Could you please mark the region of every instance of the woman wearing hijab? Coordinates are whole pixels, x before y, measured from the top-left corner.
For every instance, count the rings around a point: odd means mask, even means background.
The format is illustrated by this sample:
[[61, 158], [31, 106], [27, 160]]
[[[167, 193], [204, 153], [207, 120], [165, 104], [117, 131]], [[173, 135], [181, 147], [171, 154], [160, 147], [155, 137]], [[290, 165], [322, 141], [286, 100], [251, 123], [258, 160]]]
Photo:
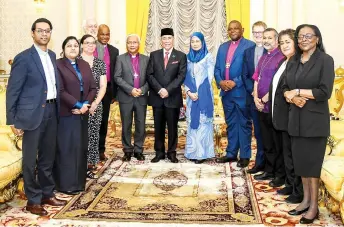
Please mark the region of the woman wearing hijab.
[[190, 50], [187, 56], [187, 71], [186, 78], [184, 82], [186, 94], [187, 94], [186, 103], [186, 114], [188, 129], [187, 127], [187, 132], [185, 152], [185, 157], [193, 161], [197, 164], [202, 164], [206, 159], [215, 157], [214, 149], [213, 132], [213, 112], [214, 108], [213, 99], [213, 93], [211, 84], [214, 76], [214, 60], [212, 56], [208, 51], [203, 34], [199, 32], [195, 32], [191, 35], [190, 42]]

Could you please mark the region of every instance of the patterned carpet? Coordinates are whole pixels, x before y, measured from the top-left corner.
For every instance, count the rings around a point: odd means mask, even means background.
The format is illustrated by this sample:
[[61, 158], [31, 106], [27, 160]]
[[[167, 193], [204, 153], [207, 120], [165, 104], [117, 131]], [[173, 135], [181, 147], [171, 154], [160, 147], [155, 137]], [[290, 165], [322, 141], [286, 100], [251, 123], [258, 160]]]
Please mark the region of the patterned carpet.
[[[100, 163], [98, 168], [101, 178], [97, 180], [88, 181], [86, 193], [75, 197], [57, 193], [57, 197], [69, 201], [68, 205], [62, 209], [59, 207], [45, 206], [50, 215], [44, 217], [40, 217], [25, 211], [26, 201], [24, 195], [17, 194], [13, 200], [5, 204], [0, 204], [0, 226], [69, 226], [119, 226], [123, 227], [138, 226], [153, 226], [157, 227], [164, 226], [176, 227], [187, 226], [200, 226], [205, 227], [209, 226], [234, 226], [240, 224], [255, 226], [298, 226], [299, 216], [290, 216], [286, 213], [297, 206], [283, 202], [285, 196], [277, 195], [276, 190], [268, 186], [268, 181], [256, 182], [251, 175], [246, 175], [245, 171], [236, 168], [236, 164], [218, 165], [211, 161], [204, 164], [202, 168], [183, 159], [182, 164], [177, 164], [179, 170], [165, 175], [157, 173], [157, 169], [150, 173], [143, 176], [141, 172], [136, 170], [141, 168], [145, 169], [149, 166], [148, 161], [152, 158], [150, 153], [154, 140], [150, 134], [145, 141], [145, 149], [147, 165], [134, 159], [128, 164], [123, 164], [119, 159], [122, 154], [117, 152], [121, 147], [120, 136], [108, 138], [107, 147], [107, 156], [111, 158], [105, 163]], [[162, 180], [171, 175], [179, 180], [173, 184], [185, 184], [185, 177], [194, 181], [186, 190], [177, 191], [182, 195], [193, 195], [196, 182], [202, 184], [202, 178], [197, 173], [197, 168], [204, 169], [214, 168], [210, 171], [213, 175], [218, 168], [222, 169], [218, 175], [211, 178], [206, 175], [205, 179], [215, 179], [207, 185], [203, 183], [205, 191], [210, 188], [214, 188], [209, 195], [210, 202], [205, 199], [208, 195], [199, 196], [189, 204], [184, 204], [179, 201], [168, 200], [169, 207], [165, 207], [154, 205], [147, 206], [147, 204], [160, 202], [158, 194], [169, 193]], [[110, 200], [107, 195], [118, 195], [119, 191], [127, 187], [130, 182], [123, 182], [127, 184], [117, 187], [119, 179], [127, 179], [128, 175], [135, 178], [152, 182], [146, 187], [140, 187], [136, 192], [141, 197], [149, 198], [152, 202], [141, 200], [140, 204], [146, 203], [145, 213], [140, 211], [133, 215], [135, 210], [139, 208], [136, 204], [119, 200]], [[331, 214], [326, 208], [320, 208], [320, 218], [311, 226], [343, 226], [339, 216]], [[232, 183], [232, 191], [227, 188], [219, 189], [221, 184], [219, 182], [222, 177]], [[117, 208], [132, 210], [121, 216], [106, 205], [110, 204]], [[201, 211], [195, 218], [185, 213], [193, 209]], [[151, 190], [150, 186], [154, 183], [154, 178], [159, 181], [160, 189]], [[182, 136], [179, 140], [179, 154], [184, 148], [185, 140]], [[174, 220], [164, 212], [168, 209], [172, 210]], [[220, 142], [221, 147], [225, 148], [227, 140], [223, 138]], [[219, 201], [220, 197], [227, 193], [227, 200]], [[79, 211], [83, 220], [74, 218]], [[169, 197], [175, 199], [176, 195], [170, 194]], [[168, 160], [164, 165], [160, 165], [168, 168]], [[232, 205], [229, 201], [234, 201], [234, 210]], [[254, 140], [251, 147], [255, 150]], [[149, 208], [153, 214], [148, 215]], [[170, 206], [177, 203], [178, 207]], [[226, 214], [219, 214], [222, 210]], [[264, 224], [257, 224], [261, 220]], [[113, 178], [117, 173], [119, 177]], [[223, 224], [217, 225], [216, 221]], [[256, 210], [255, 204], [259, 204]], [[191, 170], [187, 172], [186, 167]], [[86, 215], [85, 209], [89, 211]], [[134, 186], [128, 189], [133, 190]], [[198, 186], [195, 188], [203, 188]], [[208, 212], [211, 210], [216, 212]]]

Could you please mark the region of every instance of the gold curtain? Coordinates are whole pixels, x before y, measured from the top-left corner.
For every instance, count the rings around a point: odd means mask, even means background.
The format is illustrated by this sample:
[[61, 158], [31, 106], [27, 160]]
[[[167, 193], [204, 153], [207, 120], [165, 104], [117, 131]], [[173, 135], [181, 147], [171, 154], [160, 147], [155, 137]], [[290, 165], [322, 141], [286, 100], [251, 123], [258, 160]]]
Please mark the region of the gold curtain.
[[[141, 38], [140, 52], [144, 54], [146, 35], [147, 31], [148, 19], [150, 0], [126, 0], [126, 24], [127, 34], [134, 33], [138, 34]], [[227, 20], [227, 24], [232, 20], [237, 20], [241, 22], [244, 28], [244, 38], [250, 38], [251, 27], [250, 22], [250, 0], [225, 0]]]
[[248, 39], [250, 38], [251, 27], [250, 22], [250, 0], [225, 0], [226, 7], [227, 25], [232, 20], [237, 20], [241, 22], [244, 29], [244, 37]]
[[148, 20], [149, 8], [150, 0], [126, 0], [126, 28], [127, 34], [131, 34], [134, 33], [139, 35], [141, 39], [140, 49], [140, 53], [144, 53], [145, 48], [145, 44], [147, 29]]

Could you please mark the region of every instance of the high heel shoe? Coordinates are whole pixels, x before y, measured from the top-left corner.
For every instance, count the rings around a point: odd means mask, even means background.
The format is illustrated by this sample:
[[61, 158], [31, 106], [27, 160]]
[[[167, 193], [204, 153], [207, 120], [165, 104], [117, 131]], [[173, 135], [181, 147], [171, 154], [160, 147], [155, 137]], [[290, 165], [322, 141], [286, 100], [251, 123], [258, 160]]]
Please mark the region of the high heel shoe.
[[308, 211], [309, 207], [308, 207], [304, 209], [299, 211], [295, 209], [289, 211], [288, 214], [291, 215], [295, 216], [300, 215]]
[[314, 220], [319, 218], [319, 211], [318, 209], [317, 213], [313, 219], [308, 219], [304, 217], [303, 216], [300, 220], [300, 224], [310, 224], [314, 222]]

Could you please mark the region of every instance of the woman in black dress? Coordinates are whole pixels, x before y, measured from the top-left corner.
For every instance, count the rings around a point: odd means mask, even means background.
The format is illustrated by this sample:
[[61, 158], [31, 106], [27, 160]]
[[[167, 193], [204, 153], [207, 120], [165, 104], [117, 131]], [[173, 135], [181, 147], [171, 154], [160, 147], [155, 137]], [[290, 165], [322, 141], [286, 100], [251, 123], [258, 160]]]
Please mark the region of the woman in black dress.
[[303, 24], [297, 27], [295, 34], [295, 43], [297, 43], [297, 52], [288, 63], [286, 70], [286, 79], [283, 87], [285, 99], [290, 103], [289, 116], [288, 131], [291, 137], [291, 144], [295, 173], [302, 177], [302, 181], [304, 193], [303, 201], [294, 209], [288, 212], [291, 215], [296, 215], [305, 214], [300, 220], [300, 224], [308, 224], [313, 222], [319, 216], [318, 203], [319, 180], [326, 147], [327, 139], [330, 133], [330, 121], [328, 100], [331, 96], [334, 79], [334, 63], [333, 58], [325, 53], [320, 30], [314, 25]]
[[96, 84], [93, 78], [91, 69], [88, 63], [81, 59], [77, 59], [79, 52], [79, 44], [77, 39], [72, 36], [68, 36], [62, 44], [63, 52], [63, 58], [57, 60], [57, 66], [60, 78], [60, 92], [61, 96], [60, 111], [60, 118], [58, 128], [58, 134], [57, 141], [58, 147], [56, 156], [55, 169], [55, 173], [56, 190], [69, 194], [76, 194], [85, 189], [87, 165], [88, 135], [88, 117], [90, 104], [93, 102], [96, 95]]

